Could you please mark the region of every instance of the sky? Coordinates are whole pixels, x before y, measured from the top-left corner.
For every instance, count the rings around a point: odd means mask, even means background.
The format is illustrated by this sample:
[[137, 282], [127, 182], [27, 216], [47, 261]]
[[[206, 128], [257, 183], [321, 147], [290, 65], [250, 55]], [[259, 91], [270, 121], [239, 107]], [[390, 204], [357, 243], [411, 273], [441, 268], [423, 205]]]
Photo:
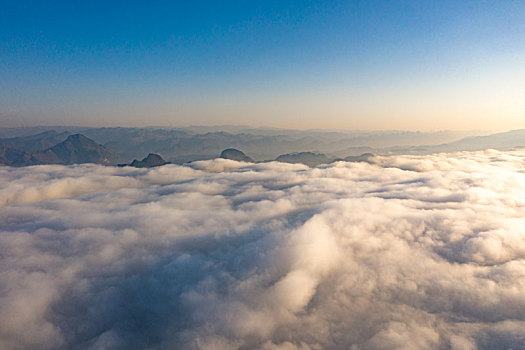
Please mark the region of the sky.
[[383, 130], [388, 129], [422, 130], [483, 130], [500, 131], [525, 127], [525, 2], [521, 1], [141, 1], [24, 1], [0, 0], [0, 126], [50, 125], [115, 126], [176, 126], [229, 124], [303, 129], [314, 128]]

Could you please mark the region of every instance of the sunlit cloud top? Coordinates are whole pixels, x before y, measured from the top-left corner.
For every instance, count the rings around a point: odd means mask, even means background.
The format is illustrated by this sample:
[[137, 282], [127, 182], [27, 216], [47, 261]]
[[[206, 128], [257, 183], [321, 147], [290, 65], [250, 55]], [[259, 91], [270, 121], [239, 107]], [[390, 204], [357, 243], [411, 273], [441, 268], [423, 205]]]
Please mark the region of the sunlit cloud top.
[[304, 165], [273, 162], [255, 164], [218, 159], [146, 169], [93, 165], [15, 167], [0, 167], [0, 345], [2, 349], [248, 349], [300, 350], [309, 349], [468, 349], [479, 350], [525, 348], [525, 170], [525, 149], [507, 152], [487, 151], [424, 156], [375, 156], [367, 163], [338, 162], [311, 169]]

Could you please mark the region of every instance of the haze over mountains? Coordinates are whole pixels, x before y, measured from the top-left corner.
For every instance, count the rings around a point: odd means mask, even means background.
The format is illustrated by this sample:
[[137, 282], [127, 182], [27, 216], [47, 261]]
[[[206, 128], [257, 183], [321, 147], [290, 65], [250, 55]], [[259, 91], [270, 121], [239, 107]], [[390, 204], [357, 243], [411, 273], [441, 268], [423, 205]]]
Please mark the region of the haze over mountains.
[[192, 161], [217, 158], [226, 148], [242, 151], [249, 160], [258, 161], [277, 160], [283, 162], [317, 165], [340, 159], [354, 161], [362, 154], [388, 155], [393, 154], [405, 154], [422, 155], [442, 152], [473, 151], [487, 149], [508, 150], [525, 145], [525, 130], [517, 130], [489, 135], [479, 135], [479, 132], [456, 132], [362, 131], [300, 130], [244, 128], [239, 126], [171, 128], [90, 128], [57, 126], [52, 127], [0, 128], [0, 164], [17, 166], [41, 164], [57, 164], [96, 163], [110, 165], [130, 162], [134, 159], [141, 159], [150, 153], [159, 154], [168, 162], [179, 164]]

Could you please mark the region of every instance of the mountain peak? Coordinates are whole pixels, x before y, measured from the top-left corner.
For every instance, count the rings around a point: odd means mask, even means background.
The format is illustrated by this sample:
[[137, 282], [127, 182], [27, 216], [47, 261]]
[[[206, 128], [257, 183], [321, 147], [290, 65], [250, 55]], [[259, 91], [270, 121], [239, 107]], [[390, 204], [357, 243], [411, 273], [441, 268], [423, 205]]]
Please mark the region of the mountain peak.
[[223, 150], [220, 155], [220, 158], [228, 159], [237, 161], [248, 162], [254, 162], [254, 160], [241, 151], [233, 148], [230, 148]]
[[324, 154], [312, 152], [294, 152], [296, 153], [291, 153], [279, 155], [275, 160], [279, 162], [290, 163], [301, 163], [310, 166], [316, 166], [320, 164], [327, 163], [331, 160]]
[[81, 134], [80, 135], [79, 133], [68, 136], [65, 141], [66, 142], [77, 145], [84, 144], [95, 145], [99, 146], [95, 141]]
[[160, 155], [153, 153], [149, 153], [147, 157], [146, 157], [140, 161], [135, 159], [131, 164], [128, 165], [139, 168], [147, 168], [165, 165], [170, 163], [166, 162]]
[[370, 153], [365, 153], [358, 156], [349, 156], [343, 159], [344, 161], [351, 162], [365, 162], [369, 163], [373, 162], [371, 160], [374, 156], [374, 154]]
[[37, 164], [64, 164], [87, 163], [110, 164], [115, 163], [115, 155], [103, 146], [97, 143], [91, 139], [81, 134], [75, 134], [67, 137], [67, 139], [44, 151], [34, 153], [32, 157]]

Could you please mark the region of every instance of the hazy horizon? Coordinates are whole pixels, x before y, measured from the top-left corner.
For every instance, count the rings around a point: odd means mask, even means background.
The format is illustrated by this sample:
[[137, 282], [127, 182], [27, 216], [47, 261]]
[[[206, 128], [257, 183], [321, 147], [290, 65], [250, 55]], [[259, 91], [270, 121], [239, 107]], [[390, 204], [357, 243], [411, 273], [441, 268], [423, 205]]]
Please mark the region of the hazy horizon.
[[62, 128], [66, 127], [81, 128], [140, 128], [149, 129], [153, 128], [166, 129], [191, 129], [195, 128], [222, 129], [251, 129], [297, 131], [350, 132], [381, 132], [385, 131], [392, 132], [420, 132], [425, 133], [448, 132], [478, 132], [487, 134], [525, 129], [525, 125], [523, 128], [514, 129], [488, 130], [475, 128], [469, 129], [448, 129], [444, 128], [440, 129], [425, 130], [421, 129], [367, 129], [345, 128], [291, 128], [266, 125], [230, 124], [191, 124], [169, 125], [154, 124], [136, 125], [110, 124], [91, 125], [89, 124], [38, 124], [0, 124], [0, 128]]

